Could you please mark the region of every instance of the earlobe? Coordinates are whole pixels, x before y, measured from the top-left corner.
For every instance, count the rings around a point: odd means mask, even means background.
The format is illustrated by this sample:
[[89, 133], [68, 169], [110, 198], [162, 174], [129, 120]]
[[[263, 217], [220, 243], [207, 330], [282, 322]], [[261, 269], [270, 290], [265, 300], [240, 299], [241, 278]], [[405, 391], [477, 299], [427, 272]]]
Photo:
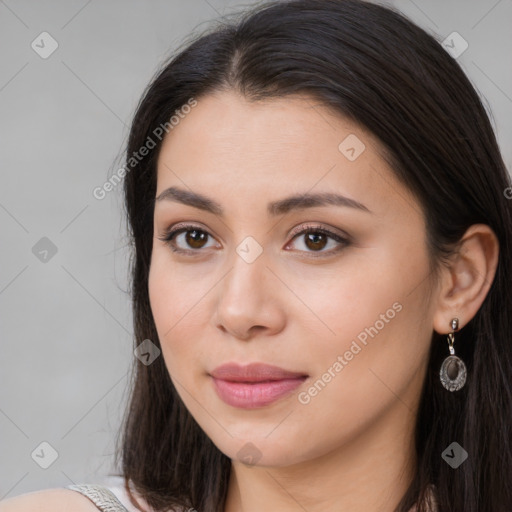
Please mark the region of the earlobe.
[[467, 324], [475, 315], [480, 308], [486, 297], [494, 279], [498, 262], [499, 248], [499, 243], [494, 231], [486, 224], [474, 224], [468, 228], [460, 242], [458, 251], [453, 257], [449, 266], [445, 268], [441, 287], [439, 291], [437, 308], [434, 315], [433, 322], [434, 330], [441, 334], [450, 333], [450, 320], [456, 316], [459, 320], [459, 329]]

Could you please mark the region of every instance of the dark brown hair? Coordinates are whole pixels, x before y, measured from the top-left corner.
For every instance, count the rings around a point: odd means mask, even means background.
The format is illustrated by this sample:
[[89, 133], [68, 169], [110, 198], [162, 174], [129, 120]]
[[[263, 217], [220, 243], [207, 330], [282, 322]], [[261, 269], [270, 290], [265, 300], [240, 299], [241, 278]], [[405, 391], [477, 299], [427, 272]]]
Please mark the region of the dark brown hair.
[[[457, 353], [466, 363], [469, 378], [464, 388], [451, 394], [439, 383], [439, 368], [448, 351], [444, 338], [433, 332], [427, 372], [415, 428], [417, 464], [414, 480], [395, 511], [405, 512], [416, 502], [419, 512], [425, 511], [425, 490], [434, 483], [441, 512], [503, 512], [512, 510], [512, 344], [512, 301], [509, 289], [512, 283], [512, 226], [511, 203], [504, 195], [511, 182], [481, 99], [456, 61], [442, 47], [437, 39], [391, 8], [358, 0], [292, 0], [264, 4], [229, 22], [224, 21], [193, 39], [167, 61], [145, 90], [133, 119], [126, 155], [126, 163], [152, 137], [157, 144], [125, 177], [124, 188], [129, 237], [133, 247], [130, 292], [133, 300], [134, 348], [147, 338], [160, 346], [148, 297], [148, 275], [152, 249], [154, 200], [156, 191], [156, 164], [161, 144], [154, 136], [155, 131], [193, 97], [198, 101], [211, 92], [236, 89], [250, 102], [304, 93], [369, 130], [382, 142], [397, 178], [413, 192], [425, 214], [431, 259], [437, 269], [472, 223], [485, 223], [493, 229], [500, 244], [499, 262], [493, 283], [477, 315], [457, 334]], [[162, 356], [147, 366], [134, 357], [133, 377], [115, 464], [121, 459], [121, 474], [155, 510], [164, 511], [176, 504], [194, 508], [199, 512], [223, 512], [232, 461], [217, 449], [186, 409], [170, 379]], [[470, 454], [466, 462], [453, 470], [440, 455], [455, 440]]]

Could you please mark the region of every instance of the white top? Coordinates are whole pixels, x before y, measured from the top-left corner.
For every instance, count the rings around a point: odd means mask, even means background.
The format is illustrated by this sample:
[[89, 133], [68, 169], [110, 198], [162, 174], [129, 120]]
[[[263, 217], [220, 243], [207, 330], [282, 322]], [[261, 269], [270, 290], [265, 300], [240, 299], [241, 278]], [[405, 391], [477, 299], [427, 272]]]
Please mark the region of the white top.
[[[103, 479], [100, 483], [94, 484], [84, 483], [69, 485], [65, 488], [73, 490], [82, 494], [95, 504], [98, 509], [103, 512], [142, 512], [131, 504], [127, 492], [124, 487], [124, 481], [123, 477], [109, 476]], [[141, 507], [144, 512], [155, 512], [148, 505], [130, 485], [132, 491]]]
[[[124, 478], [120, 476], [106, 476], [97, 484], [79, 484], [67, 486], [72, 489], [81, 493], [88, 497], [97, 507], [101, 512], [141, 512], [130, 501], [124, 486]], [[136, 499], [144, 512], [154, 512], [154, 509], [148, 505], [144, 499], [135, 490], [130, 482], [130, 488]], [[188, 509], [180, 508], [180, 512], [197, 512], [193, 509]]]

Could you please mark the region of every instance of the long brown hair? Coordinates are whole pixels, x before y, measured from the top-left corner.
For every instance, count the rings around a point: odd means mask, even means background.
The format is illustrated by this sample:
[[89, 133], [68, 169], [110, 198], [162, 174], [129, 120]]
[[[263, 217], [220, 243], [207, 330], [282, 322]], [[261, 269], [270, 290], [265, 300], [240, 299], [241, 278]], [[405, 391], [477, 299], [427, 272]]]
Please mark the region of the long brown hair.
[[[266, 3], [227, 23], [223, 22], [197, 37], [168, 60], [146, 88], [133, 119], [126, 152], [127, 173], [124, 182], [127, 225], [133, 251], [130, 270], [134, 328], [134, 348], [147, 338], [160, 347], [148, 295], [148, 275], [152, 249], [154, 200], [156, 191], [156, 163], [162, 140], [154, 134], [187, 102], [220, 90], [238, 90], [251, 102], [303, 92], [370, 130], [384, 144], [397, 177], [415, 194], [425, 213], [431, 257], [437, 268], [468, 227], [477, 222], [491, 226], [501, 246], [495, 279], [479, 312], [458, 334], [458, 353], [468, 368], [468, 382], [462, 390], [451, 394], [439, 384], [439, 369], [446, 352], [446, 343], [433, 331], [428, 367], [415, 429], [417, 466], [413, 481], [395, 511], [405, 512], [416, 502], [419, 512], [426, 510], [426, 489], [434, 483], [441, 512], [503, 512], [512, 510], [512, 295], [512, 226], [511, 201], [505, 192], [512, 186], [490, 122], [479, 96], [456, 61], [442, 48], [440, 41], [391, 8], [359, 0], [295, 0]], [[123, 476], [155, 511], [164, 511], [175, 505], [195, 508], [199, 512], [223, 512], [232, 461], [217, 449], [186, 409], [170, 379], [162, 356], [147, 366], [134, 357], [130, 397], [115, 458]], [[470, 454], [466, 462], [454, 470], [441, 458], [442, 451], [455, 440]], [[132, 159], [151, 137], [156, 146], [135, 164]]]

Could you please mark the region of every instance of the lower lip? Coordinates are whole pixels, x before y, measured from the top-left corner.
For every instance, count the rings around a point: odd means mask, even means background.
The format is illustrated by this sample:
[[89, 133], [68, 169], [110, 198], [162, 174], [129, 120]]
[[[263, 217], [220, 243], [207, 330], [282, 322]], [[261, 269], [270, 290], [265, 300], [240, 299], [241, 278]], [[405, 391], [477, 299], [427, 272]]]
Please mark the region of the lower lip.
[[299, 387], [307, 377], [300, 378], [293, 378], [271, 381], [254, 383], [240, 382], [234, 382], [213, 378], [214, 386], [219, 397], [227, 404], [235, 407], [249, 409], [262, 407], [272, 403]]

